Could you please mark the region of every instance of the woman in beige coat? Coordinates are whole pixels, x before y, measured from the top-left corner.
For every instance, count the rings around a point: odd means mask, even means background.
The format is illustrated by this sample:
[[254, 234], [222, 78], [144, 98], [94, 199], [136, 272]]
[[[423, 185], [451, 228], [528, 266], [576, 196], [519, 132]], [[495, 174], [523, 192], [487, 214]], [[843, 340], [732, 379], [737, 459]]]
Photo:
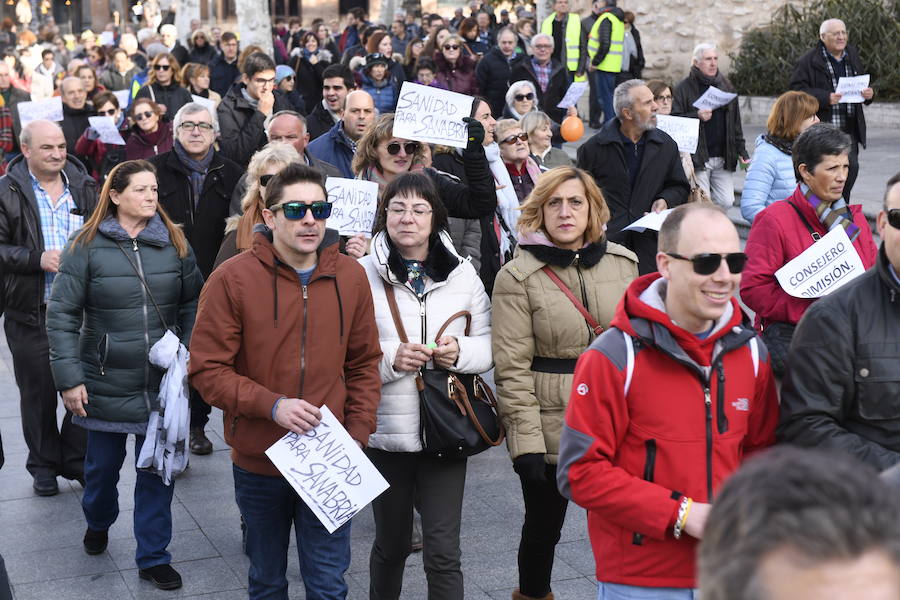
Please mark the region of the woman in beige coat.
[[[550, 581], [555, 549], [565, 517], [567, 502], [556, 488], [556, 466], [560, 434], [569, 397], [576, 360], [601, 328], [607, 328], [616, 306], [630, 282], [638, 276], [636, 255], [626, 248], [606, 240], [605, 226], [611, 215], [598, 187], [589, 173], [573, 167], [558, 167], [543, 174], [522, 206], [518, 222], [519, 242], [515, 258], [502, 267], [494, 286], [492, 345], [499, 405], [507, 432], [508, 447], [521, 482], [526, 514], [518, 553], [519, 587], [513, 594], [513, 600], [552, 599]], [[595, 323], [589, 323], [562, 288], [543, 269], [548, 268], [587, 311]]]

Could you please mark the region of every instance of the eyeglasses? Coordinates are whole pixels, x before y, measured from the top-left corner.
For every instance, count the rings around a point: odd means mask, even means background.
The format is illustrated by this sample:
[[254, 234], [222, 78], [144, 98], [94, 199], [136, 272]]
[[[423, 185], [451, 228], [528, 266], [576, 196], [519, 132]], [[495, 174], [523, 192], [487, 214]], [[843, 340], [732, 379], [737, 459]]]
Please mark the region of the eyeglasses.
[[522, 133], [518, 134], [514, 134], [500, 141], [501, 144], [507, 144], [511, 145], [516, 143], [517, 140], [521, 140], [523, 142], [527, 142], [529, 138], [528, 133]]
[[525, 100], [529, 100], [529, 101], [534, 99], [534, 93], [529, 93], [525, 94], [517, 94], [514, 96], [515, 100], [520, 102]]
[[188, 121], [189, 122], [183, 122], [178, 126], [181, 128], [189, 131], [193, 131], [198, 128], [201, 130], [201, 133], [206, 133], [211, 131], [214, 129], [214, 125], [209, 123], [201, 122], [196, 123]]
[[154, 66], [154, 69], [158, 71], [166, 71], [170, 69], [170, 65], [166, 64], [158, 64]]
[[[419, 150], [420, 146], [419, 142], [407, 142], [402, 145], [402, 147], [406, 155], [410, 156], [414, 154]], [[401, 149], [401, 144], [398, 142], [391, 142], [385, 147], [388, 153], [393, 156], [398, 155]]]
[[687, 257], [674, 253], [665, 253], [669, 256], [676, 259], [689, 261], [692, 263], [694, 272], [699, 275], [711, 275], [716, 272], [719, 268], [723, 259], [726, 261], [730, 273], [735, 274], [741, 273], [745, 266], [747, 259], [747, 254], [740, 252], [736, 253], [723, 254], [711, 253], [704, 253], [698, 254], [692, 257]]
[[113, 108], [106, 111], [99, 110], [97, 114], [100, 116], [113, 116], [117, 113], [117, 109]]
[[888, 222], [894, 229], [900, 229], [900, 209], [891, 209], [887, 211]]
[[146, 111], [148, 112], [139, 113], [135, 113], [133, 117], [135, 121], [141, 121], [145, 119], [149, 119], [150, 117], [155, 115], [155, 113], [150, 111]]
[[548, 44], [538, 44], [533, 46], [536, 49], [553, 49], [553, 46]]
[[668, 102], [672, 102], [674, 96], [670, 95], [662, 95], [655, 98], [656, 101], [661, 103]]
[[260, 86], [274, 85], [276, 79], [272, 78], [268, 79], [259, 78], [255, 78], [251, 81], [256, 84]]
[[424, 217], [432, 213], [433, 209], [422, 206], [415, 206], [409, 209], [399, 206], [389, 206], [387, 209], [388, 214], [395, 217], [401, 217], [409, 213], [418, 218]]
[[448, 44], [443, 46], [444, 51], [445, 50], [459, 50], [461, 46], [454, 44]]
[[308, 204], [298, 201], [290, 201], [270, 206], [269, 210], [274, 212], [280, 209], [282, 210], [286, 219], [291, 220], [299, 220], [304, 218], [309, 209], [314, 219], [319, 220], [327, 219], [332, 214], [332, 203], [325, 201], [313, 202], [312, 204]]

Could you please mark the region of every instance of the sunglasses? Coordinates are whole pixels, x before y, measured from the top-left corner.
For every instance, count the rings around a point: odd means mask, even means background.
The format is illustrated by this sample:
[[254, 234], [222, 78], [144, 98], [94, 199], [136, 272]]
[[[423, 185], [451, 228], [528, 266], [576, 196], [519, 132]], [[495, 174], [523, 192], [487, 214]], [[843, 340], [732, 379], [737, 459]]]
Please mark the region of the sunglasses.
[[891, 209], [887, 211], [888, 222], [894, 229], [900, 229], [900, 209]]
[[154, 66], [155, 70], [159, 70], [166, 71], [170, 69], [170, 65], [166, 65], [158, 64]]
[[516, 94], [514, 97], [516, 101], [533, 100], [534, 98], [534, 93], [528, 93], [526, 94]]
[[711, 253], [704, 253], [698, 254], [692, 257], [687, 257], [674, 253], [665, 253], [669, 256], [676, 259], [689, 261], [692, 263], [694, 272], [699, 275], [711, 275], [719, 269], [723, 258], [726, 262], [730, 273], [735, 274], [741, 273], [745, 266], [747, 259], [747, 254], [740, 252], [736, 253], [723, 254]]
[[101, 116], [113, 116], [117, 113], [117, 109], [109, 109], [111, 110], [103, 111], [98, 111], [98, 115]]
[[289, 201], [269, 207], [270, 211], [274, 212], [280, 209], [282, 210], [286, 219], [291, 220], [299, 220], [304, 218], [309, 208], [314, 219], [321, 220], [329, 218], [332, 212], [332, 203], [325, 201], [315, 202], [308, 204], [298, 201]]
[[[403, 149], [408, 156], [411, 156], [419, 150], [420, 146], [419, 142], [407, 142], [402, 145]], [[393, 156], [398, 155], [401, 149], [401, 144], [398, 142], [391, 142], [385, 147], [388, 153]]]
[[145, 119], [148, 119], [156, 113], [149, 111], [146, 112], [139, 113], [135, 113], [133, 117], [135, 121], [141, 121]]
[[521, 134], [512, 135], [500, 141], [501, 144], [515, 144], [517, 140], [521, 140], [523, 142], [527, 142], [529, 138], [528, 133], [519, 133]]
[[448, 44], [443, 46], [444, 51], [445, 50], [459, 50], [461, 46], [453, 44]]

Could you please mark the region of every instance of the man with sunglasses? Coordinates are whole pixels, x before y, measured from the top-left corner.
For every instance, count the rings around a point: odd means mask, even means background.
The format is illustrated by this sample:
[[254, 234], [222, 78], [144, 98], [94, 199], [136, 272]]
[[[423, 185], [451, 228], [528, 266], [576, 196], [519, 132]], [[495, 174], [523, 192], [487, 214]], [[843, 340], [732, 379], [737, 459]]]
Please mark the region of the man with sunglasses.
[[791, 346], [789, 365], [782, 389], [782, 413], [778, 431], [779, 439], [794, 444], [842, 451], [880, 470], [900, 464], [900, 351], [897, 341], [900, 337], [900, 210], [900, 172], [888, 181], [882, 208], [877, 217], [877, 228], [882, 240], [875, 267], [835, 292], [815, 302], [806, 312], [795, 331]]
[[737, 231], [725, 213], [715, 206], [693, 203], [675, 208], [659, 231], [658, 273], [644, 275], [630, 284], [609, 329], [595, 340], [577, 363], [560, 444], [558, 482], [561, 493], [589, 511], [589, 532], [595, 556], [600, 598], [652, 598], [659, 600], [696, 598], [695, 554], [714, 496], [725, 479], [738, 468], [745, 457], [774, 443], [778, 410], [776, 393], [766, 348], [746, 324], [736, 294], [745, 260]]
[[226, 440], [231, 447], [236, 500], [246, 525], [246, 551], [250, 559], [249, 598], [287, 598], [286, 562], [291, 528], [295, 528], [306, 599], [345, 598], [348, 590], [343, 576], [350, 563], [350, 522], [330, 535], [266, 456], [265, 450], [290, 430], [301, 434], [320, 424], [320, 407], [326, 404], [362, 448], [367, 444], [369, 435], [374, 432], [381, 387], [379, 368], [382, 357], [370, 288], [363, 268], [353, 259], [338, 252], [338, 233], [325, 227], [331, 211], [321, 173], [307, 165], [290, 164], [268, 182], [264, 217], [268, 230], [255, 233], [253, 248], [217, 267], [204, 287], [192, 336], [190, 372], [191, 382], [209, 403], [224, 410]]

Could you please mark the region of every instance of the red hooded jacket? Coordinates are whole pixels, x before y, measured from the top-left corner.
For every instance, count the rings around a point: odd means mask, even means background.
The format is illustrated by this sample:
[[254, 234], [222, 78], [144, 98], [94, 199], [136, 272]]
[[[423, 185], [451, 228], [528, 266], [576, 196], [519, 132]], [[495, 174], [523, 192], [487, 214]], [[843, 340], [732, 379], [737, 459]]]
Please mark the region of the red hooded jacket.
[[[634, 280], [620, 303], [611, 328], [598, 337], [578, 361], [560, 445], [558, 480], [560, 491], [588, 511], [588, 526], [596, 563], [596, 575], [599, 581], [637, 586], [695, 588], [695, 555], [697, 540], [684, 533], [677, 541], [672, 530], [683, 496], [710, 503], [715, 492], [749, 453], [773, 444], [778, 415], [777, 398], [765, 346], [745, 324], [736, 299], [704, 340], [674, 324], [664, 311], [664, 281], [657, 272]], [[633, 350], [633, 371], [626, 395], [628, 355], [624, 332], [628, 333]]]

